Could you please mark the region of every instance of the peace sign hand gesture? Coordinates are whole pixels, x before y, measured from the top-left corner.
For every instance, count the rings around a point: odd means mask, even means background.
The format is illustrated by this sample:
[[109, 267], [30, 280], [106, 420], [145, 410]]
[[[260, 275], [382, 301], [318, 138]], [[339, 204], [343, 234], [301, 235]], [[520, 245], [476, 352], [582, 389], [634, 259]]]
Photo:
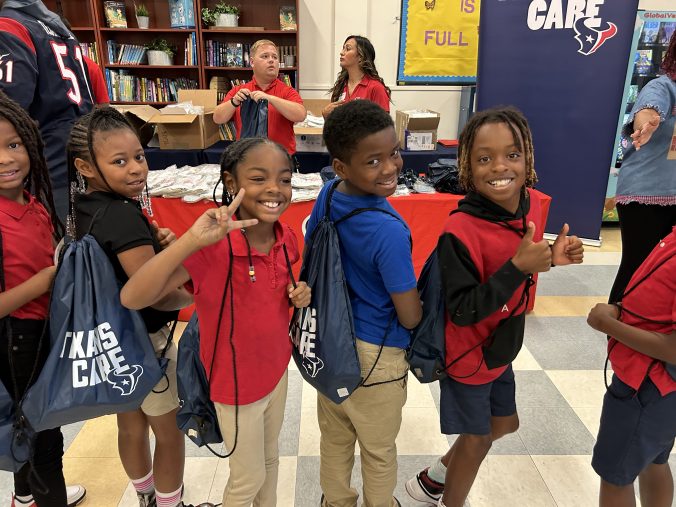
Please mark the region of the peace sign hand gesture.
[[190, 233], [200, 248], [213, 244], [221, 240], [230, 232], [234, 230], [250, 227], [258, 223], [258, 219], [238, 220], [233, 220], [233, 216], [239, 205], [245, 193], [245, 189], [240, 189], [230, 205], [208, 210], [199, 217], [194, 223], [189, 230]]

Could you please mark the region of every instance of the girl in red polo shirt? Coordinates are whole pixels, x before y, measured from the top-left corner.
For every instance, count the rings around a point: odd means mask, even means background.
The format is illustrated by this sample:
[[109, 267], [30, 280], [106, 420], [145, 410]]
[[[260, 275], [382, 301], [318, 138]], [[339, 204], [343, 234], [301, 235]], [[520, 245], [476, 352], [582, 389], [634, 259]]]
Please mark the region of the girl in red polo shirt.
[[634, 482], [638, 476], [641, 502], [645, 506], [672, 505], [674, 494], [673, 479], [668, 460], [676, 437], [676, 226], [671, 233], [661, 240], [631, 278], [619, 304], [597, 304], [590, 312], [587, 321], [591, 327], [611, 337], [608, 346], [608, 354], [614, 373], [604, 398], [599, 430], [591, 465], [601, 478], [600, 507], [635, 505]]
[[[291, 286], [287, 260], [293, 264], [299, 257], [296, 236], [288, 226], [280, 223], [278, 218], [291, 202], [292, 159], [281, 145], [263, 138], [248, 138], [231, 144], [222, 156], [221, 169], [224, 186], [222, 207], [206, 211], [181, 238], [141, 267], [130, 279], [121, 292], [122, 303], [129, 308], [140, 308], [151, 304], [168, 290], [191, 281], [200, 327], [200, 354], [206, 371], [210, 373], [210, 393], [215, 405], [224, 442], [233, 452], [229, 459], [230, 474], [223, 498], [223, 507], [275, 506], [278, 468], [278, 437], [282, 426], [287, 390], [287, 367], [291, 354], [291, 343], [288, 336], [289, 300], [295, 307], [306, 307], [310, 301], [310, 289], [301, 281], [296, 289]], [[242, 221], [234, 220], [234, 212]], [[231, 282], [232, 293], [226, 289]]]
[[[49, 338], [46, 321], [48, 315], [49, 293], [55, 273], [53, 240], [63, 233], [63, 228], [56, 216], [47, 165], [43, 155], [43, 143], [36, 124], [20, 106], [0, 91], [0, 320], [0, 379], [13, 399], [20, 399], [26, 390], [37, 378], [49, 352]], [[15, 494], [12, 498], [12, 506], [64, 507], [68, 502], [62, 469], [63, 437], [59, 427], [38, 433], [34, 446], [34, 475], [29, 464], [25, 464], [14, 476]], [[36, 475], [40, 477], [43, 484], [36, 482]]]
[[374, 47], [367, 38], [357, 35], [349, 35], [344, 43], [340, 55], [340, 64], [341, 70], [333, 87], [330, 91], [331, 95], [331, 103], [324, 108], [322, 113], [325, 118], [337, 107], [349, 101], [357, 99], [366, 99], [376, 103], [388, 112], [391, 96], [391, 92], [379, 75], [374, 62], [376, 56]]

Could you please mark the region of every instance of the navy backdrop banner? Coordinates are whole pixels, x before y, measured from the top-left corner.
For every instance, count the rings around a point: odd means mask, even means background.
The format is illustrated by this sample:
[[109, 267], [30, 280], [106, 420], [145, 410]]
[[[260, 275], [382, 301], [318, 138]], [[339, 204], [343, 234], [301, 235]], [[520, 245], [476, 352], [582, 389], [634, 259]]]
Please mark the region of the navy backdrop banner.
[[571, 234], [590, 239], [599, 239], [603, 206], [614, 146], [615, 134], [638, 4], [638, 0], [482, 0], [481, 6], [477, 98], [477, 111], [498, 105], [514, 105], [524, 112], [533, 132], [536, 170], [539, 178], [538, 189], [553, 197], [546, 232], [557, 233], [564, 222], [570, 223]]

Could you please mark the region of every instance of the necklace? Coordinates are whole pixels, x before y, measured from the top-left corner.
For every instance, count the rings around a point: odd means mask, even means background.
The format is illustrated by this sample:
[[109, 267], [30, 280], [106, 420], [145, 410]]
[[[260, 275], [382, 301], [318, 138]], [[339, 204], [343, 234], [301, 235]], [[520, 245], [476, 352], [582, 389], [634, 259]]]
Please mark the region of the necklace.
[[251, 251], [251, 247], [246, 232], [246, 228], [239, 229], [240, 230], [245, 240], [247, 247], [247, 252], [249, 265], [249, 269], [248, 273], [252, 283], [256, 282], [256, 279], [254, 266]]

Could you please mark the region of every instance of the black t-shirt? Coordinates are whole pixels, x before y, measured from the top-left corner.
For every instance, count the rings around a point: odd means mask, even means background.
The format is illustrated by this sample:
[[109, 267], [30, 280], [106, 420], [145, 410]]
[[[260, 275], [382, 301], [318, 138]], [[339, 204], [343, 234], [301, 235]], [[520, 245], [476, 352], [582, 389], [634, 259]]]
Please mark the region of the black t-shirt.
[[[75, 203], [76, 217], [76, 234], [78, 239], [84, 236], [88, 231], [94, 215], [100, 210], [90, 233], [95, 238], [106, 254], [112, 265], [117, 279], [121, 285], [127, 282], [128, 277], [119, 261], [117, 254], [144, 245], [152, 245], [155, 253], [159, 253], [161, 249], [150, 224], [143, 214], [137, 201], [107, 192], [91, 192], [93, 193], [77, 195]], [[178, 311], [161, 311], [148, 307], [139, 311], [149, 333], [159, 331], [167, 322], [177, 319]]]

